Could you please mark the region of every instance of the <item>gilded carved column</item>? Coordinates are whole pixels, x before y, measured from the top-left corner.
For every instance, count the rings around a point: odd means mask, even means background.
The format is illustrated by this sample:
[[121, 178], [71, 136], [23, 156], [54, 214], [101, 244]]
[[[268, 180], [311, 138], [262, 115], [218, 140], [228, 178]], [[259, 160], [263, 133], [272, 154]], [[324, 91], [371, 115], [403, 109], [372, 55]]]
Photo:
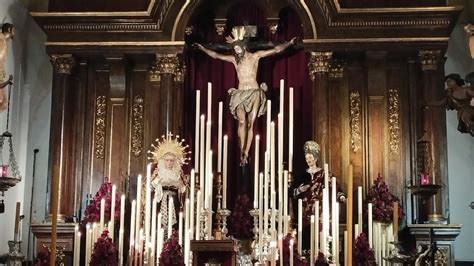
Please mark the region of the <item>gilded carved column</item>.
[[444, 213], [443, 207], [447, 207], [447, 205], [442, 203], [447, 196], [447, 151], [446, 128], [446, 113], [445, 108], [430, 108], [424, 111], [422, 106], [429, 102], [438, 101], [444, 97], [444, 82], [443, 59], [440, 50], [422, 50], [418, 52], [422, 71], [422, 98], [418, 105], [417, 109], [421, 114], [422, 131], [419, 137], [419, 143], [426, 143], [424, 151], [417, 153], [424, 158], [419, 158], [419, 161], [424, 161], [424, 169], [420, 169], [430, 176], [431, 182], [443, 186], [442, 191], [434, 198], [433, 215], [430, 219], [440, 219]]
[[158, 82], [160, 102], [159, 113], [159, 135], [163, 135], [167, 132], [171, 132], [175, 134], [179, 134], [182, 118], [181, 120], [182, 108], [182, 83], [184, 79], [184, 68], [181, 60], [179, 56], [175, 54], [156, 54], [156, 61], [152, 64], [150, 72], [150, 81], [154, 82]]
[[74, 189], [74, 156], [72, 156], [74, 143], [74, 120], [73, 118], [74, 112], [73, 108], [74, 94], [71, 81], [71, 71], [76, 63], [74, 57], [70, 54], [53, 54], [50, 58], [54, 69], [53, 80], [52, 99], [51, 122], [50, 145], [50, 162], [51, 190], [50, 212], [52, 211], [51, 207], [56, 201], [59, 207], [58, 214], [58, 220], [64, 220], [74, 215], [74, 194], [72, 190]]
[[329, 163], [329, 113], [328, 80], [330, 67], [332, 56], [332, 52], [310, 52], [309, 68], [309, 72], [311, 79], [313, 82], [312, 94], [313, 104], [313, 134], [314, 138], [319, 144], [321, 148], [320, 157], [320, 163]]

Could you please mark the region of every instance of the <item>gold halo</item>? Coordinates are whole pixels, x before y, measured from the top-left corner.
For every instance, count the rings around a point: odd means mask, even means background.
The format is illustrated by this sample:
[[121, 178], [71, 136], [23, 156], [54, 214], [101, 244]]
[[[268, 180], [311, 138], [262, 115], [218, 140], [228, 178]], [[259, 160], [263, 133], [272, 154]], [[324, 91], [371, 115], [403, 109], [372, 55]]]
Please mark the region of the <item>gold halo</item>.
[[152, 149], [148, 151], [149, 157], [147, 158], [156, 164], [164, 155], [169, 153], [174, 154], [181, 165], [187, 164], [187, 161], [189, 161], [189, 156], [191, 152], [185, 150], [190, 146], [184, 144], [184, 139], [180, 140], [177, 134], [175, 138], [172, 133], [168, 133], [166, 136], [162, 136], [156, 139], [156, 144], [152, 144]]

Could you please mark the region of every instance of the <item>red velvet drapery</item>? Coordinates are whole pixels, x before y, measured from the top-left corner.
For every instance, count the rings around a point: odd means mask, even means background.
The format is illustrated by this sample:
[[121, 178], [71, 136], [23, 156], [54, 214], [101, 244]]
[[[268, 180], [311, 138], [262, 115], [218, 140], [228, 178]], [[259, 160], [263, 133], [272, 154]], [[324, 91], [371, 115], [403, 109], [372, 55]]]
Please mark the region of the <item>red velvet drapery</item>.
[[[228, 178], [228, 205], [233, 207], [233, 199], [236, 194], [243, 192], [245, 185], [240, 174], [239, 159], [239, 149], [237, 137], [237, 122], [230, 113], [228, 107], [230, 97], [226, 94], [228, 89], [237, 86], [238, 82], [233, 64], [213, 59], [201, 52], [193, 49], [187, 49], [186, 54], [186, 63], [187, 71], [186, 80], [184, 130], [186, 139], [194, 148], [195, 90], [201, 90], [201, 113], [206, 114], [207, 82], [211, 82], [213, 86], [212, 97], [212, 119], [213, 123], [212, 136], [212, 149], [217, 152], [217, 125], [218, 101], [224, 101], [223, 133], [229, 137]], [[258, 83], [266, 82], [269, 88], [267, 98], [272, 100], [272, 120], [277, 122], [279, 95], [279, 79], [285, 79], [285, 143], [284, 163], [288, 161], [288, 112], [289, 86], [294, 87], [294, 113], [294, 171], [303, 170], [305, 165], [302, 147], [304, 142], [312, 137], [311, 113], [312, 108], [311, 95], [311, 81], [308, 74], [308, 61], [304, 50], [292, 48], [279, 55], [261, 60], [258, 75]], [[236, 25], [257, 25], [261, 36], [267, 41], [281, 43], [289, 40], [293, 37], [303, 37], [301, 22], [295, 12], [289, 8], [281, 9], [278, 31], [274, 34], [269, 33], [264, 9], [251, 3], [244, 4], [230, 8], [227, 17], [227, 30]], [[194, 38], [187, 42], [216, 43], [223, 43], [225, 34], [221, 36], [217, 35], [214, 24], [212, 10], [203, 7], [196, 15], [192, 21]], [[256, 122], [254, 131], [255, 135], [259, 134], [261, 138], [260, 147], [260, 169], [263, 169], [263, 161], [265, 145], [265, 117], [261, 116]], [[250, 162], [249, 166], [251, 178], [247, 192], [251, 195], [253, 180], [254, 144], [250, 151]], [[214, 163], [218, 162], [216, 157]]]

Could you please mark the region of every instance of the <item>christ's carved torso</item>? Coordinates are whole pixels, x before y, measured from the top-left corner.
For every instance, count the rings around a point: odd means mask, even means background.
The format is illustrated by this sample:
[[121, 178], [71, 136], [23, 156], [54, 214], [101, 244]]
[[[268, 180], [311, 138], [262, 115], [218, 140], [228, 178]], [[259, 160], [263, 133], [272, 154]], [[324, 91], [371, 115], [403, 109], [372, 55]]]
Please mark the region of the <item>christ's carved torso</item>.
[[260, 58], [256, 55], [254, 53], [246, 52], [243, 57], [239, 64], [234, 59], [233, 63], [236, 70], [239, 83], [238, 85], [238, 89], [241, 90], [255, 89], [259, 88], [256, 78], [257, 78], [258, 63]]

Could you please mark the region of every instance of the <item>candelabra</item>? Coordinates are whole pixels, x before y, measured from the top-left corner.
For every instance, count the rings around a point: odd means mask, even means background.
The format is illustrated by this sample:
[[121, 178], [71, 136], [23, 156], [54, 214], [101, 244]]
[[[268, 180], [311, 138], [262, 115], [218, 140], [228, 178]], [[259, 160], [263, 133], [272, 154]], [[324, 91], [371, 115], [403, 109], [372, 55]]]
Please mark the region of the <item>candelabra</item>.
[[212, 234], [213, 233], [209, 234], [209, 227], [211, 226], [212, 220], [209, 219], [212, 213], [213, 212], [208, 209], [203, 209], [201, 213], [201, 229], [200, 236], [201, 234], [201, 239], [206, 240], [212, 240], [213, 238]]
[[222, 223], [221, 231], [223, 239], [227, 239], [228, 238], [227, 235], [228, 231], [227, 226], [227, 217], [230, 216], [231, 212], [230, 210], [226, 209], [219, 209], [217, 212], [218, 216], [220, 219]]
[[258, 260], [260, 254], [259, 249], [260, 249], [259, 240], [259, 228], [258, 230], [259, 224], [258, 222], [259, 218], [259, 209], [254, 209], [250, 210], [250, 212], [251, 215], [254, 219], [254, 226], [253, 231], [254, 235], [254, 239], [252, 255], [255, 260]]

